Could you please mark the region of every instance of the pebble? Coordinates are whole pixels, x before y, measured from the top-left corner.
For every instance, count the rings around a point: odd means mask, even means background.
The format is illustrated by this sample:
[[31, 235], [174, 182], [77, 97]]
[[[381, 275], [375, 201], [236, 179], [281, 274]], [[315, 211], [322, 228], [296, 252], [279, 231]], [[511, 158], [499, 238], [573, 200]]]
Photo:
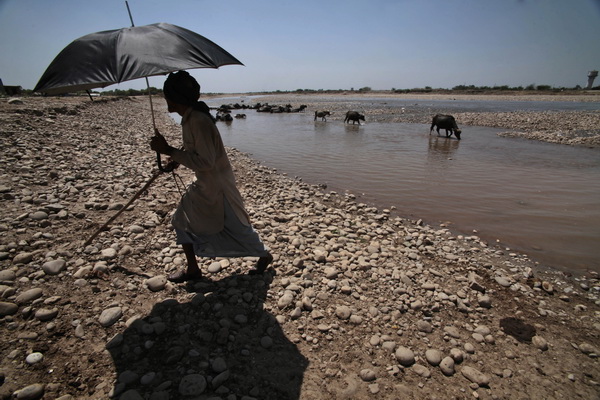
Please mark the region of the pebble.
[[17, 313], [18, 309], [18, 305], [14, 304], [15, 303], [4, 302], [0, 302], [0, 317], [3, 317]]
[[401, 346], [396, 349], [395, 354], [396, 359], [400, 364], [401, 365], [406, 367], [410, 366], [415, 363], [415, 356], [413, 351], [406, 347], [402, 346]]
[[99, 323], [104, 327], [108, 327], [116, 323], [121, 317], [123, 313], [121, 307], [112, 307], [103, 311], [99, 317]]
[[432, 349], [430, 349], [426, 351], [425, 356], [426, 359], [429, 364], [433, 366], [438, 366], [442, 360], [442, 353], [438, 350]]
[[490, 377], [476, 369], [472, 367], [466, 366], [461, 368], [461, 372], [464, 377], [481, 387], [485, 387], [489, 386], [490, 381]]
[[33, 288], [23, 292], [16, 297], [15, 302], [19, 305], [21, 305], [29, 303], [43, 296], [43, 289], [39, 288]]
[[37, 363], [43, 360], [43, 354], [38, 352], [33, 352], [35, 353], [30, 353], [26, 358], [26, 363], [32, 365]]
[[44, 395], [45, 389], [45, 385], [37, 383], [36, 384], [32, 384], [20, 389], [13, 393], [13, 397], [18, 400], [33, 400], [40, 399]]
[[178, 390], [179, 394], [186, 397], [199, 396], [206, 390], [207, 384], [205, 377], [199, 374], [191, 374], [183, 376], [179, 384]]
[[537, 335], [532, 337], [532, 344], [537, 348], [540, 350], [544, 351], [548, 350], [549, 347], [547, 341], [542, 337]]
[[61, 273], [66, 267], [66, 261], [61, 259], [57, 259], [59, 260], [54, 260], [45, 262], [42, 266], [42, 270], [48, 275], [57, 275]]
[[370, 382], [375, 380], [376, 379], [376, 375], [374, 371], [370, 369], [364, 369], [360, 371], [359, 375], [362, 380], [366, 382]]
[[167, 279], [165, 275], [159, 275], [146, 280], [146, 284], [150, 291], [156, 292], [160, 291], [164, 289], [167, 283]]
[[446, 357], [441, 360], [439, 367], [443, 374], [447, 376], [451, 376], [454, 375], [455, 371], [455, 360], [451, 357]]

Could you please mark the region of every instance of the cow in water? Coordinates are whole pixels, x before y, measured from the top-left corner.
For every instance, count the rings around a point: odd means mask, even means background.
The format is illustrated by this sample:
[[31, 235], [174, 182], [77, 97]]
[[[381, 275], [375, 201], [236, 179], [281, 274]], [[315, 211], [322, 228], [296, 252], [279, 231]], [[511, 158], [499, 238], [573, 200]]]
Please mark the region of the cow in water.
[[353, 126], [357, 121], [359, 125], [361, 125], [360, 120], [365, 121], [365, 116], [355, 111], [348, 111], [344, 120], [344, 123], [352, 121]]
[[454, 133], [455, 137], [459, 140], [461, 139], [461, 131], [458, 127], [456, 121], [454, 117], [450, 115], [437, 114], [433, 118], [430, 130], [430, 135], [435, 126], [438, 136], [440, 129], [445, 129], [446, 133], [446, 137], [450, 137]]
[[315, 111], [315, 115], [314, 119], [316, 122], [317, 118], [321, 118], [322, 121], [326, 121], [326, 116], [328, 116], [332, 114], [328, 111]]

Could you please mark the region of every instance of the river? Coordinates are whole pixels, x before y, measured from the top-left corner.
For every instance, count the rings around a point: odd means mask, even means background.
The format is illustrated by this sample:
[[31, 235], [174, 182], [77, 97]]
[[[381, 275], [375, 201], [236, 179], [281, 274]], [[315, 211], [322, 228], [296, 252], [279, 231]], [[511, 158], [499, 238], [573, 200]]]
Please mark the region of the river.
[[[225, 145], [247, 153], [265, 165], [292, 176], [301, 177], [306, 183], [327, 184], [327, 190], [347, 191], [358, 196], [360, 201], [384, 208], [396, 207], [397, 216], [422, 220], [433, 225], [446, 224], [454, 233], [470, 235], [476, 230], [478, 236], [514, 251], [523, 252], [542, 266], [578, 274], [591, 270], [600, 272], [600, 150], [581, 147], [575, 147], [497, 136], [499, 129], [471, 126], [463, 126], [463, 140], [449, 139], [429, 133], [429, 125], [401, 123], [367, 123], [361, 126], [344, 124], [339, 121], [315, 121], [311, 113], [272, 114], [243, 110], [247, 118], [218, 124]], [[496, 111], [560, 109], [598, 109], [598, 103], [484, 102], [427, 101], [420, 106], [438, 108], [451, 107], [463, 111]], [[411, 100], [380, 100], [390, 107], [401, 107]], [[236, 100], [217, 99], [207, 103], [213, 107]]]

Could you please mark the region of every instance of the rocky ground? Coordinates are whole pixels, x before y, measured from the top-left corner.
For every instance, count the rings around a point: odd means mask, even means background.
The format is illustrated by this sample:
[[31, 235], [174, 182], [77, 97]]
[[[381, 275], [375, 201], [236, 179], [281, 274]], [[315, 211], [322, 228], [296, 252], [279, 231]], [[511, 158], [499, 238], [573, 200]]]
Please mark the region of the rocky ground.
[[[592, 399], [600, 398], [599, 338], [600, 332], [600, 284], [596, 273], [576, 278], [537, 269], [529, 257], [483, 242], [474, 231], [467, 235], [395, 216], [394, 212], [358, 203], [352, 195], [330, 192], [282, 175], [230, 148], [231, 160], [254, 225], [275, 256], [274, 267], [261, 277], [246, 275], [255, 259], [204, 260], [208, 279], [183, 286], [167, 283], [165, 276], [183, 265], [184, 257], [170, 229], [169, 218], [180, 196], [179, 190], [193, 178], [183, 167], [175, 175], [163, 174], [101, 234], [85, 247], [83, 243], [153, 177], [154, 157], [147, 146], [152, 129], [147, 98], [93, 101], [86, 98], [23, 98], [19, 101], [0, 100], [0, 138], [2, 151], [0, 181], [0, 395], [2, 399], [255, 399]], [[157, 126], [174, 144], [179, 140], [179, 127], [159, 111]], [[597, 123], [581, 130], [598, 134], [597, 114], [590, 113]], [[307, 109], [314, 113], [317, 101]], [[549, 128], [541, 123], [534, 130]]]

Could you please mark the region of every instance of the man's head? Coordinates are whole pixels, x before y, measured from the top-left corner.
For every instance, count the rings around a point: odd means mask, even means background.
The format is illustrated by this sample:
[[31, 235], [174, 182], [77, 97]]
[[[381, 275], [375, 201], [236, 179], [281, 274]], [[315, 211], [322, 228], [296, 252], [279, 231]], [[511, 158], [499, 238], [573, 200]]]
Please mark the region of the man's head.
[[163, 86], [163, 92], [169, 106], [169, 111], [172, 112], [171, 108], [173, 103], [185, 106], [192, 106], [197, 102], [200, 95], [200, 86], [196, 80], [186, 71], [181, 71], [174, 73], [170, 73]]

